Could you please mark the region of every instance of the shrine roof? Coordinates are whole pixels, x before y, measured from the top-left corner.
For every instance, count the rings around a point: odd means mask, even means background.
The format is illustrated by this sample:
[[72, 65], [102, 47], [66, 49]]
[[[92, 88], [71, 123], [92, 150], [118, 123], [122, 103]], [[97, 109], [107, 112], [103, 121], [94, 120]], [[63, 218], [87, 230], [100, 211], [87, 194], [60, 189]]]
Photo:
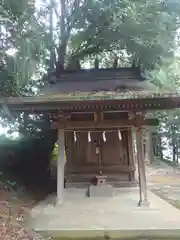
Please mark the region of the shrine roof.
[[153, 100], [155, 103], [156, 99], [158, 103], [159, 100], [167, 99], [175, 101], [176, 99], [180, 102], [180, 94], [169, 92], [163, 92], [141, 91], [128, 91], [120, 92], [110, 91], [106, 92], [100, 91], [98, 92], [82, 92], [68, 93], [64, 93], [49, 95], [43, 95], [23, 97], [0, 98], [0, 104], [20, 105], [27, 104], [32, 104], [35, 106], [36, 104], [57, 103], [72, 103], [81, 102], [82, 104], [87, 101], [90, 105], [92, 101], [93, 102], [107, 100], [111, 101], [125, 100], [138, 101], [140, 100], [143, 104], [142, 100], [143, 101]]
[[155, 86], [147, 81], [142, 77], [138, 68], [118, 68], [114, 69], [112, 68], [110, 69], [91, 69], [87, 70], [69, 71], [64, 71], [60, 73], [59, 77], [53, 76], [49, 77], [48, 81], [42, 89], [41, 92], [43, 94], [49, 94], [68, 93], [83, 92], [116, 91], [121, 91], [123, 92], [129, 90], [155, 90]]
[[63, 71], [57, 79], [54, 75], [53, 82], [51, 78], [51, 83], [45, 84], [38, 96], [4, 98], [0, 98], [0, 105], [4, 104], [9, 105], [12, 109], [20, 111], [21, 110], [38, 110], [36, 111], [51, 110], [55, 111], [64, 110], [71, 110], [75, 109], [80, 110], [94, 108], [98, 107], [98, 108], [121, 109], [129, 110], [132, 109], [167, 109], [180, 107], [180, 94], [175, 92], [173, 93], [167, 90], [165, 91], [161, 91], [154, 85], [142, 77], [138, 69], [134, 68], [121, 68], [119, 69], [97, 69], [73, 71]]

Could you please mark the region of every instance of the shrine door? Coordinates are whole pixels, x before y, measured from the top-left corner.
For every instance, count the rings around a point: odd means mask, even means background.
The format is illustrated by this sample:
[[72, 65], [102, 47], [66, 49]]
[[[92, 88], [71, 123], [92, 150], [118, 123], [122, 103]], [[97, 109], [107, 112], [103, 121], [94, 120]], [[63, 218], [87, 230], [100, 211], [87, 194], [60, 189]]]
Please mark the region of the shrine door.
[[122, 165], [128, 165], [129, 160], [128, 151], [128, 131], [122, 131], [121, 134], [122, 139], [119, 139], [118, 131], [108, 131], [103, 134], [103, 132], [76, 132], [75, 137], [73, 132], [66, 132], [66, 144], [67, 164], [66, 169], [68, 174], [90, 174], [97, 175], [101, 170], [104, 174], [113, 173], [117, 173], [121, 172]]

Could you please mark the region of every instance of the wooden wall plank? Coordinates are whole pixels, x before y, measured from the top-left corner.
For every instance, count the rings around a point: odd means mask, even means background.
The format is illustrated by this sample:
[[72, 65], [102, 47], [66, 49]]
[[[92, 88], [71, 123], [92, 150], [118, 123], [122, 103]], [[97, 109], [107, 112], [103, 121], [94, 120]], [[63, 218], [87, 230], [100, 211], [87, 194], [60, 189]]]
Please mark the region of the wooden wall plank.
[[[72, 121], [68, 120], [64, 121], [59, 121], [58, 125], [56, 126], [60, 129], [73, 129], [71, 130], [80, 129], [86, 129], [84, 128], [90, 129], [94, 128], [92, 129], [100, 128], [98, 129], [114, 128], [125, 127], [129, 127], [136, 126], [136, 120], [132, 119], [133, 120], [105, 120], [100, 122], [88, 121]], [[139, 121], [138, 120], [138, 124], [142, 125], [140, 126], [145, 126], [152, 125], [158, 123], [152, 119], [143, 119]]]

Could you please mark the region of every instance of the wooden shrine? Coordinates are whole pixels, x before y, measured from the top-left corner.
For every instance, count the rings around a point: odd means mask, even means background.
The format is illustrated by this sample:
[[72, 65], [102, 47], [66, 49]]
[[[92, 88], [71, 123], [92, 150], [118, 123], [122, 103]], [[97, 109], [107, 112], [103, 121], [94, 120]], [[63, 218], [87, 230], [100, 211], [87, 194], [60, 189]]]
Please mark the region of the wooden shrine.
[[[12, 111], [22, 111], [44, 113], [49, 115], [53, 124], [52, 127], [57, 129], [58, 133], [59, 154], [57, 168], [57, 203], [61, 204], [63, 201], [64, 177], [66, 180], [66, 187], [72, 186], [76, 187], [87, 186], [93, 183], [94, 179], [101, 175], [106, 177], [107, 182], [115, 186], [133, 186], [135, 183], [135, 162], [133, 157], [132, 130], [134, 130], [136, 137], [138, 171], [139, 175], [140, 197], [140, 205], [147, 205], [147, 189], [145, 171], [143, 141], [143, 128], [147, 126], [153, 126], [158, 125], [157, 119], [147, 119], [146, 116], [147, 111], [170, 109], [180, 107], [180, 98], [177, 94], [167, 93], [157, 93], [156, 87], [148, 82], [141, 76], [139, 68], [134, 67], [130, 68], [124, 68], [77, 70], [62, 70], [59, 74], [47, 78], [48, 80], [41, 92], [40, 96], [34, 97], [0, 99], [0, 104]], [[98, 177], [99, 180], [101, 183], [102, 177]]]
[[135, 177], [135, 163], [133, 158], [132, 135], [132, 127], [136, 125], [138, 120], [139, 126], [158, 125], [157, 119], [145, 119], [143, 114], [136, 113], [136, 105], [131, 105], [129, 110], [118, 107], [114, 111], [111, 105], [103, 109], [102, 104], [106, 103], [108, 98], [98, 102], [99, 105], [92, 106], [91, 103], [87, 103], [84, 93], [89, 93], [89, 97], [93, 93], [103, 93], [116, 94], [117, 92], [125, 94], [131, 94], [137, 91], [150, 90], [147, 88], [153, 88], [153, 86], [145, 81], [141, 76], [138, 68], [122, 68], [120, 69], [97, 69], [73, 71], [65, 71], [60, 74], [59, 78], [54, 81], [50, 80], [50, 84], [46, 85], [42, 92], [50, 94], [65, 94], [70, 93], [75, 95], [79, 94], [81, 99], [81, 106], [72, 107], [68, 110], [62, 111], [53, 120], [56, 124], [56, 128], [61, 129], [65, 132], [65, 149], [67, 161], [65, 167], [66, 187], [73, 186], [75, 187], [86, 186], [93, 182], [95, 177], [101, 172], [107, 177], [107, 181], [114, 186], [132, 186], [136, 184]]

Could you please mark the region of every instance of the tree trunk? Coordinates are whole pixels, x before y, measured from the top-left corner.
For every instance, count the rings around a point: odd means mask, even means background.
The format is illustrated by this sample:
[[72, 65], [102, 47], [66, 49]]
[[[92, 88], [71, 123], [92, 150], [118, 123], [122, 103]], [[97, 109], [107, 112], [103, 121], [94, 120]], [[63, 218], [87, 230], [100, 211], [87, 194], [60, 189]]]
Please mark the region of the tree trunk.
[[68, 38], [69, 37], [66, 29], [66, 25], [65, 21], [66, 15], [66, 9], [65, 0], [60, 0], [61, 9], [60, 26], [60, 43], [58, 51], [58, 62], [60, 66], [60, 67], [64, 67], [65, 57], [67, 44]]
[[158, 146], [160, 159], [163, 160], [163, 152], [162, 143], [162, 139], [160, 134], [158, 134]]
[[171, 126], [172, 140], [172, 151], [173, 161], [175, 164], [176, 160], [176, 134], [175, 129], [173, 123]]
[[56, 60], [54, 45], [53, 38], [53, 12], [54, 2], [55, 1], [51, 0], [50, 13], [49, 17], [50, 27], [50, 39], [51, 37], [50, 41], [51, 41], [49, 52], [50, 50], [50, 69], [53, 70], [54, 68], [54, 67]]
[[173, 153], [173, 161], [175, 164], [176, 160], [176, 152], [175, 145], [173, 145], [173, 151], [172, 149]]
[[177, 165], [179, 162], [179, 154], [178, 156], [179, 149], [177, 149], [176, 158]]
[[159, 158], [163, 159], [163, 155], [162, 142], [161, 135], [158, 133], [153, 133], [153, 148], [154, 156], [161, 157]]

